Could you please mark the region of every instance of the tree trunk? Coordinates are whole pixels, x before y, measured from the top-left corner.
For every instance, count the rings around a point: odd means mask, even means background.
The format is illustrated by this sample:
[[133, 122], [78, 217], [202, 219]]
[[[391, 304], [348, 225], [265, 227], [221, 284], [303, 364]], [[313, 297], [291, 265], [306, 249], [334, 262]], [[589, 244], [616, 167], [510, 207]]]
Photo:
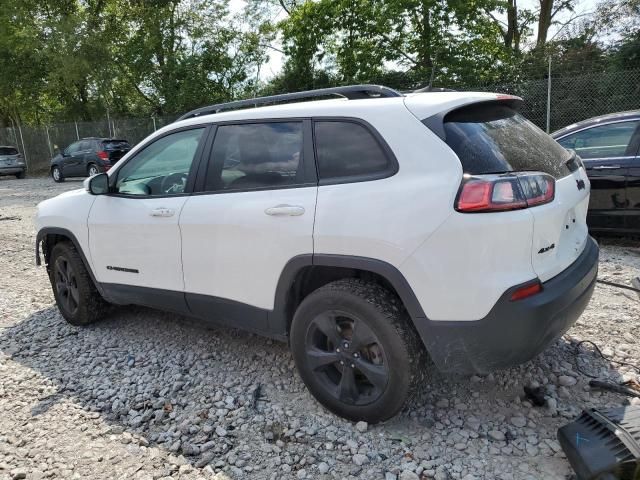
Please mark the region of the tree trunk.
[[506, 47], [512, 49], [516, 52], [519, 52], [520, 48], [520, 44], [521, 32], [520, 32], [517, 18], [518, 14], [517, 0], [509, 0], [507, 8], [507, 31], [504, 37]]
[[548, 31], [550, 27], [552, 18], [552, 13], [554, 0], [540, 0], [540, 11], [538, 25], [538, 32], [536, 44], [536, 47], [539, 48], [544, 46], [547, 40]]
[[415, 26], [419, 35], [419, 43], [417, 55], [418, 67], [429, 73], [433, 67], [431, 41], [431, 27], [430, 23], [431, 19], [430, 14], [430, 2], [423, 0], [421, 3], [421, 10], [419, 20], [419, 24]]

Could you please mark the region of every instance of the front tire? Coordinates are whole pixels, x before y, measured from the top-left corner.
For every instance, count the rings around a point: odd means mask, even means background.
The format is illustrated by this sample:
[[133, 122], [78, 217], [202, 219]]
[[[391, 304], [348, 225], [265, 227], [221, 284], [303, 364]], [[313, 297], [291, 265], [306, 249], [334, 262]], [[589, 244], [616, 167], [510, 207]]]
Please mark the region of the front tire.
[[295, 313], [291, 329], [291, 347], [297, 368], [305, 384], [314, 397], [327, 408], [338, 415], [354, 421], [362, 420], [373, 423], [385, 420], [395, 415], [404, 405], [417, 382], [423, 349], [415, 332], [410, 326], [408, 317], [398, 298], [380, 285], [356, 279], [343, 279], [326, 285], [313, 292], [304, 299]]
[[77, 326], [87, 325], [102, 318], [108, 309], [108, 305], [103, 299], [97, 290], [85, 267], [83, 260], [73, 245], [67, 242], [56, 243], [52, 250], [49, 261], [49, 275], [56, 303], [63, 317], [71, 324]]
[[16, 178], [19, 179], [24, 179], [25, 177], [25, 172], [24, 170], [16, 174]]
[[64, 177], [61, 170], [59, 166], [55, 165], [57, 166], [52, 167], [51, 173], [53, 179], [56, 183], [60, 183], [64, 182]]

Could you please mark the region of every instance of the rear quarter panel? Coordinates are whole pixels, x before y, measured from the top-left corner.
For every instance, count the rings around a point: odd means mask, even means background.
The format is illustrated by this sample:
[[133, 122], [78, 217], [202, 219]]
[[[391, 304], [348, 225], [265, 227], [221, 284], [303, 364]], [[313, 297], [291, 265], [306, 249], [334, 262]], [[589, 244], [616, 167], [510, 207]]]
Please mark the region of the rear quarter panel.
[[353, 112], [351, 116], [364, 119], [379, 132], [394, 153], [399, 163], [399, 171], [394, 175], [385, 179], [323, 186], [319, 186], [314, 233], [314, 253], [368, 257], [384, 261], [398, 267], [452, 212], [452, 202], [462, 174], [460, 165], [444, 143], [426, 128], [400, 103], [379, 107], [372, 102], [360, 112]]

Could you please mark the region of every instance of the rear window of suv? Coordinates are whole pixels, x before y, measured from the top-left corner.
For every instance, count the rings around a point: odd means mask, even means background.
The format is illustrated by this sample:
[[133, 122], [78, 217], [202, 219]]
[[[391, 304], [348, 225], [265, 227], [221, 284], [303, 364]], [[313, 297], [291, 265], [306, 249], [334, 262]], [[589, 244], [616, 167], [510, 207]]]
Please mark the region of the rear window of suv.
[[104, 140], [106, 141], [102, 141], [103, 148], [106, 150], [118, 150], [129, 149], [131, 148], [129, 144], [126, 140]]
[[458, 156], [462, 164], [464, 173], [475, 175], [516, 171], [540, 171], [561, 179], [572, 172], [565, 163], [571, 158], [571, 154], [545, 133], [510, 106], [498, 103], [479, 103], [453, 111], [445, 116], [444, 123], [446, 142]]
[[16, 155], [19, 153], [18, 150], [12, 147], [0, 147], [0, 155]]

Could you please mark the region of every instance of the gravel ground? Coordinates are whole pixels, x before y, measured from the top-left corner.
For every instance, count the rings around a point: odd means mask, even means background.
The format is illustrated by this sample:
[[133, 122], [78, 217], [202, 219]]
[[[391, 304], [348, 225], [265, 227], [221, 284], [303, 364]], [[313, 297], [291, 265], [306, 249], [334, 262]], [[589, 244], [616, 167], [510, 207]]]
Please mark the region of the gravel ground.
[[[232, 329], [206, 329], [187, 319], [144, 308], [120, 308], [104, 321], [84, 329], [67, 325], [56, 309], [44, 268], [34, 266], [34, 228], [32, 220], [37, 202], [81, 185], [77, 180], [55, 185], [51, 179], [0, 179], [0, 367], [0, 479], [39, 478], [217, 478], [266, 478], [465, 479], [567, 479], [573, 476], [556, 439], [556, 430], [585, 408], [623, 405], [629, 402], [619, 395], [589, 390], [588, 379], [579, 369], [617, 380], [638, 376], [627, 368], [617, 368], [586, 350], [575, 356], [577, 340], [594, 340], [606, 354], [618, 360], [640, 361], [638, 333], [638, 298], [632, 293], [599, 284], [588, 309], [570, 333], [528, 364], [483, 377], [451, 378], [433, 372], [413, 403], [398, 417], [379, 425], [354, 424], [333, 416], [312, 399], [297, 376], [287, 346]], [[640, 248], [634, 243], [609, 241], [602, 247], [600, 278], [626, 283], [640, 272]], [[547, 394], [547, 406], [534, 408], [523, 396], [523, 386], [537, 382]]]

